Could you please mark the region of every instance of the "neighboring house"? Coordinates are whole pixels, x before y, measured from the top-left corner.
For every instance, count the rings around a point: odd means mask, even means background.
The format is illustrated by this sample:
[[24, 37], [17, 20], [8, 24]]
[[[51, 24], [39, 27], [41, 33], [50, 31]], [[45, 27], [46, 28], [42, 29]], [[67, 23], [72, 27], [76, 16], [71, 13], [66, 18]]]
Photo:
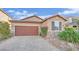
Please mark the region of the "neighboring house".
[[66, 26], [68, 27], [72, 27], [78, 30], [78, 26], [79, 26], [77, 22], [78, 19], [79, 21], [79, 17], [69, 17], [67, 20]]
[[9, 23], [10, 24], [9, 20], [12, 20], [12, 18], [5, 12], [1, 9], [0, 10], [0, 21], [4, 22], [5, 21]]
[[48, 32], [51, 31], [49, 32], [56, 31], [62, 31], [64, 29], [65, 25], [66, 19], [59, 15], [55, 15], [55, 16], [50, 17], [46, 19], [45, 20], [40, 18], [41, 17], [35, 16], [33, 16], [25, 18], [21, 20], [12, 20], [10, 21], [12, 26], [12, 32], [13, 32], [15, 36], [21, 36], [34, 35], [39, 35], [40, 33], [41, 26], [42, 27], [47, 27], [48, 28]]
[[11, 28], [11, 23], [12, 22], [8, 21], [13, 19], [5, 12], [1, 9], [0, 10], [0, 22], [7, 22], [10, 26], [10, 30]]

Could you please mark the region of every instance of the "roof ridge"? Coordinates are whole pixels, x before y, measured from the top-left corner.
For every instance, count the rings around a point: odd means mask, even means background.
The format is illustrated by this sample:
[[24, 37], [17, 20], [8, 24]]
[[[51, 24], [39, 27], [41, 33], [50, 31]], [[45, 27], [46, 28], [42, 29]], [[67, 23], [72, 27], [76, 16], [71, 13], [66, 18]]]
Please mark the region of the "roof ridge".
[[56, 15], [54, 15], [47, 18], [45, 19], [53, 18], [51, 17], [59, 16], [66, 20], [64, 17], [58, 14]]
[[67, 19], [66, 19], [62, 16], [58, 14], [51, 16], [47, 18], [42, 22], [44, 22], [49, 19], [53, 17], [58, 16], [62, 18], [67, 21]]
[[40, 17], [36, 15], [32, 15], [32, 16], [27, 17], [23, 19], [19, 19], [22, 20], [24, 20], [32, 17], [36, 17], [42, 20], [42, 21], [45, 20]]

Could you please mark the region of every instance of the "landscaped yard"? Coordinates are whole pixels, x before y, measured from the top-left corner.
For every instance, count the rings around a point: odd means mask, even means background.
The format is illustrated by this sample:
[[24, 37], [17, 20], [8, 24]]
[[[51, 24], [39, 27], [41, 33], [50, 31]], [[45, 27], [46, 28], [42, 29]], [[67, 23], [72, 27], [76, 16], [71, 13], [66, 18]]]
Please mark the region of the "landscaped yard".
[[49, 33], [51, 34], [47, 36], [47, 39], [50, 43], [58, 48], [63, 51], [63, 50], [68, 51], [74, 50], [72, 51], [77, 50], [79, 50], [79, 32], [78, 32], [72, 28], [67, 28], [63, 31], [58, 33], [58, 32]]

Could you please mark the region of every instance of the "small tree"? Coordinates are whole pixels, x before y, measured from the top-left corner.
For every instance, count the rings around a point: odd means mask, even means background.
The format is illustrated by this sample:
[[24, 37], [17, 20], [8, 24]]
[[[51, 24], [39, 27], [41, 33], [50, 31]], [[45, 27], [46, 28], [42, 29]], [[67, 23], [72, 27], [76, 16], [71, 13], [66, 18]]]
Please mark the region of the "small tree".
[[0, 38], [3, 39], [8, 38], [10, 35], [10, 27], [8, 23], [6, 22], [0, 22]]

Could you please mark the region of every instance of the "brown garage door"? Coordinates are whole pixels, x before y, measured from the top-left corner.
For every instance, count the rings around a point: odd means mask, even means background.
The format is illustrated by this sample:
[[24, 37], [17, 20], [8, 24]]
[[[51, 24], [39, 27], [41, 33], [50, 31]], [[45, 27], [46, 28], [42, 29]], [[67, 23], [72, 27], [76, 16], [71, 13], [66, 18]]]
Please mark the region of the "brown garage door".
[[38, 26], [16, 26], [15, 29], [15, 36], [29, 36], [34, 35], [38, 35]]

